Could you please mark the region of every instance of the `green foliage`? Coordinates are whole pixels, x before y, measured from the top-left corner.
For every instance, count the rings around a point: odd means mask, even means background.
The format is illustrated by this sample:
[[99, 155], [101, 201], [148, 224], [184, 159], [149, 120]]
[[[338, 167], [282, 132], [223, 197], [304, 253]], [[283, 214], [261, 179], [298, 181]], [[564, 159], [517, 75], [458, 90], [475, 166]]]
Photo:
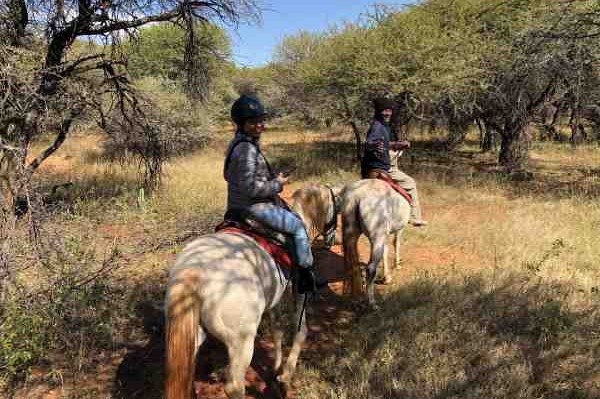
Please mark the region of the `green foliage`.
[[0, 326], [0, 365], [0, 392], [4, 389], [19, 372], [26, 370], [28, 366], [35, 363], [47, 351], [46, 323], [40, 314], [31, 313], [13, 298], [9, 298], [4, 304], [2, 315], [3, 320]]
[[462, 140], [469, 125], [477, 118], [492, 127], [503, 138], [499, 161], [510, 170], [518, 170], [526, 158], [527, 146], [522, 144], [524, 128], [544, 104], [560, 100], [568, 102], [571, 109], [589, 108], [598, 102], [600, 93], [597, 89], [600, 76], [595, 62], [600, 52], [600, 47], [591, 35], [587, 36], [573, 22], [585, 22], [593, 33], [595, 20], [600, 18], [598, 9], [587, 2], [550, 2], [539, 0], [495, 0], [484, 2], [472, 0], [428, 0], [399, 10], [381, 8], [377, 15], [366, 22], [349, 23], [321, 34], [301, 33], [284, 38], [274, 53], [274, 63], [268, 69], [280, 91], [272, 89], [282, 101], [278, 104], [283, 113], [299, 116], [306, 123], [333, 119], [355, 125], [371, 118], [371, 100], [378, 94], [400, 99], [409, 92], [414, 100], [404, 113], [447, 125], [450, 131], [449, 142], [454, 146]]
[[[184, 30], [176, 25], [169, 23], [163, 23], [141, 29], [137, 38], [128, 40], [125, 44], [124, 51], [128, 59], [128, 69], [133, 78], [137, 79], [150, 76], [164, 78], [180, 82], [184, 77], [185, 66], [184, 61]], [[223, 29], [213, 24], [205, 23], [198, 23], [195, 27], [201, 50], [201, 57], [208, 65], [208, 72], [211, 77], [219, 76], [227, 65], [227, 61], [231, 51], [228, 37]]]
[[116, 267], [116, 261], [120, 255], [115, 247], [104, 260], [98, 258], [89, 242], [79, 237], [67, 237], [61, 242], [54, 242], [55, 247], [47, 254], [43, 264], [36, 266], [38, 284], [27, 281], [21, 283], [18, 290], [13, 290], [2, 303], [0, 332], [0, 390], [5, 388], [21, 373], [27, 370], [32, 364], [38, 364], [54, 352], [59, 352], [68, 359], [84, 362], [81, 356], [91, 349], [109, 348], [111, 342], [113, 322], [119, 311], [113, 300], [118, 293], [114, 286], [110, 287], [107, 279]]

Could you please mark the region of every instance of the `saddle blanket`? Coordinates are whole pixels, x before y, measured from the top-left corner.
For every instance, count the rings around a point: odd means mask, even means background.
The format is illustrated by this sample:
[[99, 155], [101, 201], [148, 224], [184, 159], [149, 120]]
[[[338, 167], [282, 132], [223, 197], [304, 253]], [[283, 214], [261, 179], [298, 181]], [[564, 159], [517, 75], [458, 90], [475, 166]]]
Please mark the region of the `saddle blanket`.
[[259, 246], [261, 246], [274, 260], [277, 264], [286, 269], [291, 270], [293, 263], [292, 258], [286, 249], [279, 245], [254, 232], [238, 226], [225, 226], [216, 229], [216, 232], [243, 234], [255, 240]]
[[393, 180], [388, 174], [379, 173], [377, 176], [377, 179], [381, 180], [388, 184], [388, 185], [402, 196], [408, 203], [412, 205], [412, 196], [403, 188], [395, 182]]

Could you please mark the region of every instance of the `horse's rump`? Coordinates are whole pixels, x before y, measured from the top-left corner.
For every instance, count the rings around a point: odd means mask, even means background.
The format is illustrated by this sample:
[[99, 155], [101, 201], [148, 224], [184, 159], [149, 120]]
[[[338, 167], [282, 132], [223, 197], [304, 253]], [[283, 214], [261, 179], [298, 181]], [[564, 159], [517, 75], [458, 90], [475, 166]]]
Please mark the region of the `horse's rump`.
[[242, 225], [236, 224], [230, 224], [224, 223], [217, 227], [217, 232], [229, 234], [243, 234], [254, 240], [259, 246], [265, 250], [282, 269], [286, 274], [286, 278], [290, 278], [293, 262], [292, 257], [288, 250], [276, 242], [256, 232], [249, 229]]

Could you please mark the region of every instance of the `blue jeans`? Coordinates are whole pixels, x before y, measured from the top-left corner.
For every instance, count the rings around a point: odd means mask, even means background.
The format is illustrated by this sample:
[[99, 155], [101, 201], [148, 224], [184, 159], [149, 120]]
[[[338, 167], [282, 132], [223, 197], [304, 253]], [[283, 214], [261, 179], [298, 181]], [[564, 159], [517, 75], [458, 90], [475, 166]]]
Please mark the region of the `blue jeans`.
[[309, 239], [304, 225], [301, 219], [293, 213], [271, 203], [259, 203], [251, 206], [249, 210], [252, 216], [258, 221], [270, 228], [293, 237], [295, 256], [295, 260], [298, 266], [305, 268], [311, 267], [313, 263], [313, 256], [311, 251]]

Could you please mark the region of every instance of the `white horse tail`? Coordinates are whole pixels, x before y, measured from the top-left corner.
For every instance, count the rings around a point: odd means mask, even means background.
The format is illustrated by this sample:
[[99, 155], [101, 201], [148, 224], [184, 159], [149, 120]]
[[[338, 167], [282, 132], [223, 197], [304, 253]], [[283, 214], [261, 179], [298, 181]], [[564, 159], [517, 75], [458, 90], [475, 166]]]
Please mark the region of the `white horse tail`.
[[165, 306], [167, 314], [166, 327], [166, 372], [165, 395], [167, 399], [190, 399], [195, 367], [196, 349], [199, 325], [200, 301], [198, 294], [200, 283], [199, 275], [194, 270], [184, 269], [173, 275], [167, 291]]

